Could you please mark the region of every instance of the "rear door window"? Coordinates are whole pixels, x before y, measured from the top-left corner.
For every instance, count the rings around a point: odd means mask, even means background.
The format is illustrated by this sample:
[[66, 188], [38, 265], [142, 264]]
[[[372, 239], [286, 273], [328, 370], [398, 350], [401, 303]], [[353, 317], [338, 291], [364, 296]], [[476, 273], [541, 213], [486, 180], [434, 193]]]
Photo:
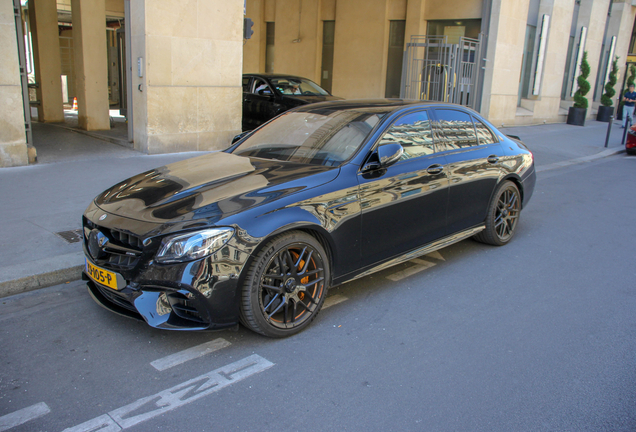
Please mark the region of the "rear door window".
[[493, 134], [489, 128], [482, 122], [478, 118], [473, 117], [475, 127], [478, 139], [480, 145], [490, 144], [494, 143], [498, 141]]
[[478, 145], [477, 137], [474, 125], [471, 117], [468, 113], [456, 110], [448, 109], [435, 109], [438, 122], [438, 127], [442, 135], [440, 143], [442, 147], [440, 151], [459, 149], [472, 147]]

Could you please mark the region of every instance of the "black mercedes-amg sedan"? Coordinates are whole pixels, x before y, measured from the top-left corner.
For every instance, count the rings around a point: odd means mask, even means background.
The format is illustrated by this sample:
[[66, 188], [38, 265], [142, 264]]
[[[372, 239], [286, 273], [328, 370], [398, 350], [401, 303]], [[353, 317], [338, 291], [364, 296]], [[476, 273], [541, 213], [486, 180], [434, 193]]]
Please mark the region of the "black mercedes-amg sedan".
[[258, 128], [224, 151], [212, 153], [145, 172], [117, 184], [96, 197], [83, 215], [85, 264], [84, 276], [93, 299], [114, 312], [144, 320], [155, 328], [187, 330], [222, 329], [242, 324], [269, 337], [286, 337], [305, 329], [320, 311], [330, 287], [423, 255], [469, 237], [493, 245], [505, 245], [514, 237], [521, 211], [532, 196], [536, 178], [532, 155], [520, 140], [505, 136], [474, 111], [457, 105], [396, 100], [327, 102], [299, 107]]
[[342, 98], [334, 96], [309, 79], [296, 76], [279, 74], [244, 74], [242, 83], [243, 89], [243, 106], [242, 131], [252, 130], [280, 114], [288, 110], [302, 105], [333, 100], [341, 100]]

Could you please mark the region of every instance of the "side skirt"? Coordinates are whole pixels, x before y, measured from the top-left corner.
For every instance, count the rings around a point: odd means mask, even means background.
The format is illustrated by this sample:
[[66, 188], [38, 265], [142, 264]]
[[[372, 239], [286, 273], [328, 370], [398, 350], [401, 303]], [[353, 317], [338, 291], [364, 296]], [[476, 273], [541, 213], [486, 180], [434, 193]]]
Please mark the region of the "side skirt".
[[413, 259], [422, 256], [463, 240], [472, 236], [485, 229], [485, 224], [481, 224], [481, 225], [462, 231], [440, 239], [408, 252], [407, 253], [374, 266], [352, 277], [346, 277], [335, 285], [338, 285], [353, 280], [367, 276], [371, 274]]

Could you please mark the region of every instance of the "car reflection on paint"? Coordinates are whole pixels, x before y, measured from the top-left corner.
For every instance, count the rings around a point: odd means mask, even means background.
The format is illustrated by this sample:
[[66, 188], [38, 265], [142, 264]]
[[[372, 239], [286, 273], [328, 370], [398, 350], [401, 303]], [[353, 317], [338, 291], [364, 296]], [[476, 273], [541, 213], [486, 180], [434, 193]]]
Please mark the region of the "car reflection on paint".
[[243, 74], [243, 106], [242, 131], [252, 130], [280, 114], [292, 108], [307, 104], [342, 99], [331, 94], [309, 79], [291, 75], [275, 74]]
[[512, 240], [518, 226], [520, 213], [532, 195], [536, 178], [532, 153], [517, 139], [506, 137], [478, 114], [458, 105], [391, 100], [326, 102], [293, 109], [239, 140], [229, 149], [161, 167], [127, 179], [96, 197], [83, 216], [86, 277], [89, 291], [97, 302], [116, 313], [142, 319], [155, 328], [185, 330], [222, 329], [241, 324], [268, 337], [284, 337], [305, 329], [319, 313], [329, 288], [433, 251], [469, 237], [488, 244], [503, 245]]

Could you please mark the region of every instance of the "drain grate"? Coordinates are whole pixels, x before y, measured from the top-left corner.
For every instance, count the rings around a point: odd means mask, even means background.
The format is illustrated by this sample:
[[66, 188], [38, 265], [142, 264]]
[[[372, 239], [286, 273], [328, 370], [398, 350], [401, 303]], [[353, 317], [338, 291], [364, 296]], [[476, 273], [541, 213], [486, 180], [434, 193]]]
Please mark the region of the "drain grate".
[[79, 242], [81, 241], [83, 236], [82, 231], [84, 230], [80, 229], [75, 229], [77, 230], [71, 230], [54, 233], [68, 243], [74, 243]]

